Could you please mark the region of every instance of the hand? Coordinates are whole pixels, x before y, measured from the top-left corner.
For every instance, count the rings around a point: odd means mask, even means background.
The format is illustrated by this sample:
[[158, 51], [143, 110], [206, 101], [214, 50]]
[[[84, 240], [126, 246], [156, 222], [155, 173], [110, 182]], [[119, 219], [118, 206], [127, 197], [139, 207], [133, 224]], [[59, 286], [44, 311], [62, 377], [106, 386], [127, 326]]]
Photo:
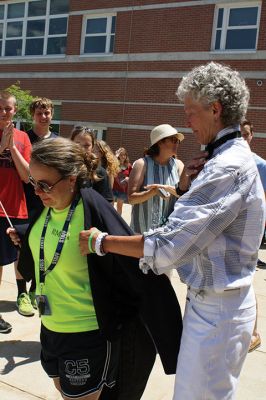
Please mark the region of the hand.
[[6, 233], [7, 233], [14, 244], [15, 245], [21, 247], [21, 241], [17, 232], [14, 228], [9, 227], [6, 231]]
[[124, 186], [127, 185], [129, 178], [127, 177], [124, 178], [123, 176], [123, 179], [120, 180], [120, 184]]
[[1, 146], [1, 152], [7, 148], [11, 149], [12, 148], [14, 147], [14, 126], [12, 122], [10, 121], [5, 127], [3, 130], [0, 146]]
[[208, 154], [208, 152], [204, 151], [202, 151], [199, 153], [191, 160], [186, 164], [180, 177], [180, 180], [178, 186], [184, 192], [188, 190], [191, 183], [191, 180], [196, 178], [199, 173], [203, 168], [204, 164], [207, 162], [206, 158]]
[[189, 178], [194, 179], [199, 173], [203, 168], [204, 164], [207, 162], [206, 157], [208, 156], [208, 152], [204, 151], [202, 151], [195, 156], [195, 157], [186, 164], [184, 169], [182, 173], [183, 176], [183, 174], [187, 177], [191, 177]]
[[81, 255], [84, 256], [91, 253], [89, 249], [89, 245], [88, 244], [90, 236], [94, 231], [94, 234], [91, 241], [91, 246], [94, 251], [95, 247], [95, 243], [98, 236], [101, 232], [97, 228], [93, 227], [88, 230], [84, 230], [80, 232], [79, 237], [79, 246]]
[[[167, 185], [159, 184], [150, 184], [144, 187], [147, 190], [154, 190], [156, 195], [160, 196], [161, 197], [165, 200], [169, 199], [171, 194], [170, 189], [171, 188]], [[162, 190], [166, 193], [163, 193], [159, 190], [162, 189], [164, 189]]]

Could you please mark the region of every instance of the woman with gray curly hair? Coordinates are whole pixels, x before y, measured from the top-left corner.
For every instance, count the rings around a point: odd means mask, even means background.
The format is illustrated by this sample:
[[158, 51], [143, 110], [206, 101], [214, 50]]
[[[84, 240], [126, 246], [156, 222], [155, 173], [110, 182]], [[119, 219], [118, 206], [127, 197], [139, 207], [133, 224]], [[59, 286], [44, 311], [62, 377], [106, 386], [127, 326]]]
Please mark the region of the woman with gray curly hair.
[[[225, 66], [212, 62], [194, 69], [183, 78], [177, 91], [177, 95], [184, 103], [187, 122], [200, 144], [207, 145], [206, 160], [202, 161], [202, 156], [191, 161], [182, 175], [177, 191], [181, 196], [175, 204], [175, 208], [166, 225], [143, 235], [128, 237], [119, 237], [96, 233], [92, 245], [100, 248], [102, 255], [109, 252], [118, 254], [129, 255], [141, 258], [140, 267], [145, 273], [150, 269], [156, 274], [161, 274], [171, 269], [176, 268], [182, 281], [188, 285], [187, 300], [183, 321], [183, 331], [177, 365], [174, 400], [230, 400], [235, 398], [236, 387], [242, 366], [248, 351], [256, 315], [255, 298], [252, 281], [256, 265], [258, 251], [264, 227], [264, 194], [256, 166], [250, 149], [241, 136], [239, 125], [246, 113], [249, 99], [249, 90], [239, 73]], [[82, 252], [88, 253], [85, 239], [81, 244]]]
[[241, 123], [245, 117], [247, 111], [249, 100], [249, 91], [245, 83], [244, 79], [240, 76], [238, 72], [232, 70], [228, 67], [217, 63], [211, 62], [212, 63], [195, 68], [190, 74], [183, 78], [176, 93], [178, 97], [182, 102], [188, 96], [200, 103], [207, 108], [212, 104], [216, 102], [220, 103], [222, 107], [220, 118], [224, 127]]

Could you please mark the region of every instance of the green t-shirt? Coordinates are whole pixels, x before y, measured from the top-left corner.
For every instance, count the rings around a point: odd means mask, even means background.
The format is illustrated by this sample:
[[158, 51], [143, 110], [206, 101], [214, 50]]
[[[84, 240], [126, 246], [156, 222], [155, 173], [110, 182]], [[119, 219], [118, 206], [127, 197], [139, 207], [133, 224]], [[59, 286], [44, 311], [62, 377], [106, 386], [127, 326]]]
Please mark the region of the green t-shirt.
[[[43, 290], [43, 294], [47, 296], [51, 310], [52, 315], [48, 316], [42, 315], [42, 322], [45, 327], [51, 331], [64, 333], [71, 332], [83, 332], [98, 329], [98, 325], [93, 302], [88, 272], [87, 257], [80, 254], [79, 245], [79, 232], [84, 229], [84, 211], [82, 201], [80, 200], [72, 217], [61, 254], [57, 264], [53, 270], [46, 276]], [[69, 210], [69, 207], [63, 210], [51, 209], [51, 217], [47, 229], [44, 242], [45, 270], [49, 267], [53, 258], [63, 226]], [[34, 258], [36, 279], [36, 294], [40, 294], [39, 265], [40, 239], [48, 209], [46, 207], [32, 228], [29, 237], [29, 244]]]

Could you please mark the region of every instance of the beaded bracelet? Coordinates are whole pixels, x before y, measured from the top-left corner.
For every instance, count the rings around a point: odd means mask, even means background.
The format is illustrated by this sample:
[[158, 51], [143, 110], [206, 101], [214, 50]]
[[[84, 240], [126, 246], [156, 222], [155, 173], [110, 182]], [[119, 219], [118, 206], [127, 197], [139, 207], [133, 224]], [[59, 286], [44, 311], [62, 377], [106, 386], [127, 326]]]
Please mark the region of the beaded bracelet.
[[103, 249], [103, 239], [109, 234], [106, 232], [102, 232], [97, 236], [95, 244], [95, 251], [98, 256], [102, 256], [106, 255], [106, 254]]

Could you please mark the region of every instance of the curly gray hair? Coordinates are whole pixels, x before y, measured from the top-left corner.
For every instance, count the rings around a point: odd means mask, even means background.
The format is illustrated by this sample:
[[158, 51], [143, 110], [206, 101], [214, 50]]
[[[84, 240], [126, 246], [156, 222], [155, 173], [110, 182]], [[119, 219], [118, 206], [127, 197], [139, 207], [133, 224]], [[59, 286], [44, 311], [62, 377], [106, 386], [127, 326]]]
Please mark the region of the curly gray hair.
[[189, 73], [183, 77], [176, 93], [179, 99], [183, 102], [185, 97], [189, 96], [207, 106], [217, 101], [222, 105], [222, 111], [221, 118], [224, 125], [227, 126], [242, 122], [246, 114], [250, 97], [249, 90], [244, 80], [237, 71], [232, 70], [230, 67], [222, 65], [218, 63], [211, 62], [209, 63], [195, 68]]

